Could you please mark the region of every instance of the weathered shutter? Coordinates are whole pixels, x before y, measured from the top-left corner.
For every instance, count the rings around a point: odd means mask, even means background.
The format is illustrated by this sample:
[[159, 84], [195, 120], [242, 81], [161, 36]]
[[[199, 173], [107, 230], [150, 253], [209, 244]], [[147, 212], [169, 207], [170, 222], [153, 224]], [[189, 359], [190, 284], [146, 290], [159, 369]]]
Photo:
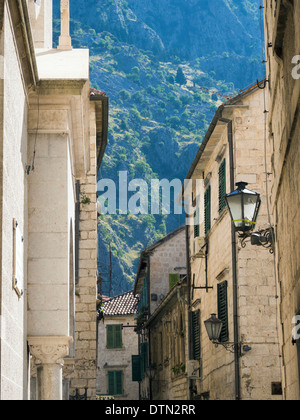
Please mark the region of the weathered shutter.
[[112, 396], [121, 395], [123, 394], [123, 371], [108, 371], [108, 394]]
[[205, 216], [205, 234], [206, 234], [210, 231], [211, 227], [211, 186], [208, 186], [208, 187], [205, 192], [204, 201], [204, 206], [205, 206], [204, 210]]
[[228, 322], [228, 300], [227, 295], [228, 283], [229, 282], [225, 281], [219, 284], [218, 285], [217, 291], [218, 303], [218, 318], [223, 322], [223, 326], [220, 337], [220, 342], [224, 342], [228, 341], [229, 337]]
[[123, 371], [116, 371], [115, 374], [115, 395], [123, 395]]
[[114, 348], [118, 349], [122, 348], [122, 329], [122, 325], [115, 325], [114, 338], [114, 343], [115, 347]]
[[133, 355], [132, 358], [132, 382], [141, 382], [142, 380], [142, 372], [141, 374], [142, 366], [142, 360], [140, 355]]
[[171, 290], [178, 282], [180, 278], [179, 274], [169, 274], [169, 284]]
[[196, 238], [200, 236], [200, 232], [199, 219], [199, 210], [194, 213], [194, 238]]
[[226, 193], [226, 160], [224, 159], [219, 168], [219, 212], [220, 214], [225, 207], [226, 205], [225, 197]]
[[115, 378], [114, 371], [108, 371], [108, 394], [112, 396], [115, 395]]
[[193, 355], [193, 359], [196, 360], [200, 360], [201, 355], [200, 340], [200, 310], [198, 310], [191, 313], [192, 322], [192, 337]]
[[107, 348], [110, 349], [118, 349], [122, 348], [122, 325], [107, 325]]
[[106, 329], [107, 331], [107, 348], [109, 349], [113, 349], [114, 341], [114, 332], [113, 325], [107, 325]]
[[148, 342], [143, 342], [145, 343], [141, 343], [141, 362], [142, 364], [141, 375], [143, 379], [145, 376], [146, 370], [148, 366]]

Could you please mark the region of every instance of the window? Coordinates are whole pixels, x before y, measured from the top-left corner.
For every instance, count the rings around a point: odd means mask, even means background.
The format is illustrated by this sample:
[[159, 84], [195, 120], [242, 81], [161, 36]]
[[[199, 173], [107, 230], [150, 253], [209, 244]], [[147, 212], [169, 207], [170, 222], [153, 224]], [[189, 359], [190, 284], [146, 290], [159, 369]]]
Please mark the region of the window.
[[122, 325], [107, 325], [106, 329], [107, 333], [107, 349], [121, 349], [123, 344], [122, 335]]
[[217, 291], [218, 305], [218, 318], [223, 322], [223, 326], [220, 337], [220, 342], [224, 342], [228, 341], [229, 337], [228, 326], [228, 302], [227, 295], [228, 283], [229, 282], [225, 281], [219, 284], [218, 285]]
[[226, 160], [224, 159], [219, 168], [219, 213], [221, 213], [226, 206], [225, 196], [226, 194]]
[[114, 396], [119, 395], [123, 395], [123, 371], [108, 371], [108, 395]]
[[200, 344], [200, 310], [198, 310], [191, 313], [192, 333], [192, 338], [193, 358], [195, 360], [200, 360], [201, 354], [200, 349], [201, 351]]
[[204, 208], [205, 226], [205, 234], [206, 234], [210, 231], [211, 227], [211, 186], [208, 186], [208, 187], [205, 192], [204, 199]]

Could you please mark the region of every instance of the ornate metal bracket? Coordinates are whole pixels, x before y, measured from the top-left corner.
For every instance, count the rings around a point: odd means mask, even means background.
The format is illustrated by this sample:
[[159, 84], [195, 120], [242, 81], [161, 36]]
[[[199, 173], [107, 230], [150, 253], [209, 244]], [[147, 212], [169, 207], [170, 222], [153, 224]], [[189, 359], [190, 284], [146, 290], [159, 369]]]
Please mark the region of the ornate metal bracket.
[[265, 229], [256, 232], [248, 233], [250, 232], [243, 233], [239, 233], [239, 237], [242, 249], [243, 248], [245, 248], [247, 244], [246, 245], [246, 241], [249, 239], [251, 241], [251, 245], [261, 246], [269, 250], [269, 251], [272, 255], [274, 252], [275, 238], [273, 226], [269, 228]]

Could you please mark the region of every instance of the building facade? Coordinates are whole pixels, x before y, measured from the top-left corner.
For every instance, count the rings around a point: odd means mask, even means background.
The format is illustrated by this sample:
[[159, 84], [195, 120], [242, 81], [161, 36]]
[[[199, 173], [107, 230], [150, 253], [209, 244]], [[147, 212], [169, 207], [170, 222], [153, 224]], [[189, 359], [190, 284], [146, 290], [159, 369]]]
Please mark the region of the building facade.
[[300, 32], [299, 24], [300, 14], [300, 6], [299, 1], [265, 1], [264, 5], [267, 72], [268, 83], [266, 91], [268, 126], [267, 136], [271, 151], [272, 171], [274, 178], [271, 189], [271, 203], [272, 223], [274, 224], [276, 241], [276, 264], [278, 281], [280, 293], [280, 339], [282, 350], [283, 383], [284, 395], [285, 399], [300, 399], [300, 347], [297, 330], [294, 337], [293, 330], [299, 322], [296, 317], [300, 315], [300, 279], [299, 275], [300, 253], [299, 246], [300, 228], [296, 222], [299, 208], [300, 186], [299, 168], [300, 156], [299, 140], [300, 126]]
[[103, 305], [103, 318], [99, 320], [98, 325], [97, 367], [97, 398], [102, 399], [111, 399], [127, 401], [139, 400], [139, 387], [138, 383], [132, 381], [132, 356], [138, 353], [138, 337], [135, 331], [136, 324], [137, 306], [138, 301], [135, 297], [132, 292], [128, 292], [108, 300]]
[[[106, 142], [105, 132], [107, 100], [100, 93], [90, 96], [89, 79], [89, 50], [73, 50], [69, 33], [69, 1], [61, 1], [61, 35], [58, 49], [52, 49], [52, 1], [1, 1], [0, 19], [1, 25], [1, 207], [0, 321], [0, 355], [0, 399], [27, 399], [52, 400], [66, 398], [73, 389], [87, 388], [88, 398], [95, 399], [96, 383], [96, 293], [97, 271], [97, 207], [96, 202], [97, 166], [101, 161]], [[82, 321], [84, 326], [86, 337], [82, 331]]]
[[150, 347], [151, 363], [154, 373], [153, 378], [148, 379], [151, 390], [151, 399], [155, 401], [185, 401], [189, 399], [188, 365], [188, 303], [187, 278], [185, 276], [174, 285], [166, 297], [150, 318], [145, 327], [148, 332]]
[[[191, 399], [231, 400], [263, 400], [282, 399], [281, 386], [280, 355], [278, 332], [278, 301], [276, 297], [276, 285], [273, 266], [273, 256], [265, 248], [251, 245], [248, 238], [245, 243], [232, 229], [232, 223], [226, 204], [225, 195], [235, 190], [237, 181], [249, 183], [248, 188], [260, 194], [262, 203], [257, 224], [254, 229], [260, 232], [269, 227], [267, 206], [266, 181], [270, 186], [271, 178], [269, 167], [265, 168], [265, 160], [269, 161], [269, 150], [265, 148], [264, 135], [264, 110], [263, 91], [256, 86], [253, 87], [227, 102], [218, 109], [186, 179], [194, 180], [193, 194], [190, 198], [193, 208], [188, 221], [189, 229], [188, 254], [190, 262], [189, 272], [190, 294], [190, 316], [191, 342], [189, 359], [199, 361], [199, 371], [190, 377]], [[209, 339], [204, 322], [210, 318], [213, 313], [223, 322], [219, 345], [215, 346]]]
[[[139, 315], [137, 319], [137, 332], [139, 335], [139, 351], [137, 354], [137, 366], [134, 372], [135, 381], [140, 382], [140, 399], [145, 400], [153, 399], [154, 395], [158, 399], [165, 395], [164, 386], [171, 377], [169, 374], [171, 369], [176, 365], [179, 359], [183, 359], [184, 353], [180, 355], [181, 348], [170, 356], [169, 352], [171, 351], [169, 340], [171, 340], [171, 332], [164, 336], [163, 331], [156, 327], [152, 329], [152, 325], [155, 325], [158, 318], [165, 315], [159, 311], [164, 307], [164, 303], [171, 290], [178, 285], [181, 280], [186, 277], [186, 249], [185, 245], [186, 235], [186, 228], [183, 226], [168, 235], [164, 238], [144, 250], [141, 255], [136, 280], [134, 291], [134, 295], [139, 295]], [[147, 371], [150, 366], [158, 375], [155, 380], [151, 381]], [[174, 332], [179, 324], [183, 327], [186, 319], [184, 315], [178, 321], [172, 330]], [[164, 347], [169, 349], [164, 352], [165, 356], [164, 362], [161, 358], [164, 357], [160, 349]], [[159, 315], [155, 320], [151, 317], [158, 311]], [[177, 287], [175, 301], [181, 298], [180, 292], [177, 297]], [[153, 324], [147, 324], [149, 320], [153, 320]], [[176, 383], [177, 378], [173, 377]], [[161, 347], [156, 347], [155, 343]], [[174, 388], [178, 385], [174, 383]], [[167, 318], [171, 315], [168, 313]], [[163, 378], [166, 373], [166, 378]]]

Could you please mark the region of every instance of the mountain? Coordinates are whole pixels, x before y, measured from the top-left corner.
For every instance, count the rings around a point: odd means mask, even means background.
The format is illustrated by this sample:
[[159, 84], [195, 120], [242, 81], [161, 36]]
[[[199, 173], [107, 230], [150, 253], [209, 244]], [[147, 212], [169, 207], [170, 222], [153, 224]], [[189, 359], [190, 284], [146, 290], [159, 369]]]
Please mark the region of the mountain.
[[[105, 92], [110, 99], [109, 139], [105, 158], [99, 174], [99, 179], [108, 178], [118, 183], [119, 171], [128, 171], [128, 181], [139, 178], [146, 180], [149, 186], [153, 178], [172, 180], [176, 178], [183, 180], [192, 162], [217, 107], [229, 97], [262, 76], [260, 50], [259, 8], [257, 0], [167, 0], [90, 0], [87, 7], [82, 7], [82, 1], [71, 0], [71, 33], [74, 48], [90, 48], [90, 77], [92, 86]], [[99, 269], [104, 279], [104, 292], [109, 293], [109, 243], [112, 255], [112, 296], [132, 288], [140, 252], [146, 247], [183, 223], [183, 218], [175, 215], [150, 215], [102, 215], [99, 221]], [[55, 15], [54, 30], [56, 42], [59, 32], [59, 0], [54, 0], [54, 11]]]

